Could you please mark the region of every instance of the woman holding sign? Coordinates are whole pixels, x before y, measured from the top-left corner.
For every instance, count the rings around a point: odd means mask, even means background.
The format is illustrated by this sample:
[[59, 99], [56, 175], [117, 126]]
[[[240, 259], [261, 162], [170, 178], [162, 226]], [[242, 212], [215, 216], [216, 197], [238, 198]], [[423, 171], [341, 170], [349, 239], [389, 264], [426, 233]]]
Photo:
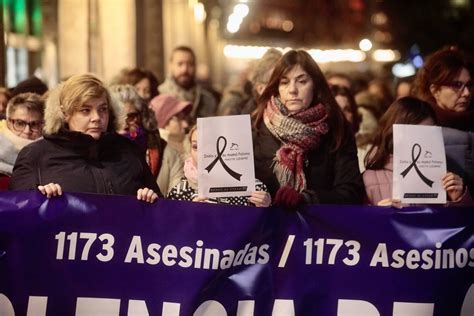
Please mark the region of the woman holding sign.
[[75, 75], [52, 91], [46, 102], [45, 116], [44, 139], [27, 146], [21, 151], [15, 164], [10, 184], [11, 190], [26, 190], [37, 189], [48, 198], [61, 195], [63, 191], [108, 194], [137, 195], [137, 199], [152, 202], [156, 200], [160, 192], [140, 149], [135, 143], [115, 133], [117, 128], [114, 104], [109, 93], [100, 80], [91, 75]]
[[449, 47], [437, 51], [427, 58], [426, 62], [417, 74], [414, 84], [414, 92], [415, 96], [429, 103], [435, 112], [438, 125], [443, 127], [443, 135], [447, 156], [448, 168], [456, 172], [464, 178], [470, 190], [470, 194], [474, 196], [474, 110], [472, 100], [474, 89], [474, 83], [471, 76], [472, 66], [466, 60], [461, 51], [454, 47]]
[[[435, 113], [432, 109], [429, 104], [413, 97], [404, 97], [395, 101], [381, 118], [378, 129], [375, 134], [373, 144], [367, 154], [365, 159], [366, 165], [366, 170], [363, 175], [364, 182], [366, 189], [368, 202], [373, 205], [386, 206], [391, 205], [400, 206], [400, 201], [392, 199], [393, 165], [393, 124], [431, 125], [435, 125]], [[468, 204], [472, 203], [469, 193], [465, 186], [461, 177], [449, 171], [442, 179], [443, 186], [447, 193], [448, 201], [461, 204]]]
[[278, 62], [267, 86], [260, 97], [258, 106], [254, 114], [254, 152], [256, 177], [266, 184], [273, 197], [274, 204], [293, 207], [302, 204], [357, 204], [362, 202], [364, 191], [362, 179], [359, 171], [356, 147], [353, 134], [331, 92], [324, 76], [316, 63], [309, 54], [302, 50], [293, 50], [286, 53]]

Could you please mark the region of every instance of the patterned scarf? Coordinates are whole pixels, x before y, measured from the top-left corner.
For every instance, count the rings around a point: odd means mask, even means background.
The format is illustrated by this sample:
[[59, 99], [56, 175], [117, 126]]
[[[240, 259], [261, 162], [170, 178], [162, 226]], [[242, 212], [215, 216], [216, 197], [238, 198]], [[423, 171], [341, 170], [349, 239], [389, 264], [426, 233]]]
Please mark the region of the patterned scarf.
[[271, 133], [282, 142], [281, 147], [277, 150], [273, 167], [277, 178], [281, 186], [290, 186], [299, 192], [306, 188], [306, 180], [303, 168], [307, 152], [311, 150], [319, 147], [322, 136], [328, 133], [329, 127], [327, 120], [328, 115], [323, 104], [319, 103], [295, 114], [290, 114], [280, 99], [276, 97], [272, 97], [268, 102], [263, 116], [265, 124]]

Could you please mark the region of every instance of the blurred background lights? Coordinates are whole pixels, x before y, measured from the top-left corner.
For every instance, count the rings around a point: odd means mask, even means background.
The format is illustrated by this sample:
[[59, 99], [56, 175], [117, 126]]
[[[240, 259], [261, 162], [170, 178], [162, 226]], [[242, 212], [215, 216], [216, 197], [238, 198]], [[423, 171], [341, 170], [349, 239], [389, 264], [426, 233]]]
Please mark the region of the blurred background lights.
[[283, 21], [283, 22], [281, 27], [283, 31], [287, 32], [291, 32], [293, 30], [294, 26], [293, 22], [290, 20], [287, 20]]
[[418, 55], [414, 57], [412, 61], [413, 65], [417, 68], [421, 68], [423, 65], [423, 58], [419, 55]]
[[249, 8], [247, 4], [239, 3], [241, 4], [238, 4], [234, 7], [233, 12], [234, 13], [242, 18], [246, 17], [247, 16], [249, 12]]
[[363, 51], [369, 51], [372, 47], [372, 42], [368, 39], [364, 39], [362, 40], [361, 40], [359, 44], [359, 48]]
[[206, 12], [203, 3], [198, 2], [194, 7], [194, 15], [197, 22], [201, 23], [205, 21], [206, 17]]
[[397, 60], [400, 59], [400, 53], [397, 51], [392, 50], [388, 49], [378, 49], [373, 52], [372, 57], [375, 61], [380, 62], [392, 62]]
[[396, 63], [392, 68], [392, 71], [393, 75], [399, 78], [409, 77], [415, 75], [416, 71], [415, 67], [410, 63], [404, 64], [400, 63]]

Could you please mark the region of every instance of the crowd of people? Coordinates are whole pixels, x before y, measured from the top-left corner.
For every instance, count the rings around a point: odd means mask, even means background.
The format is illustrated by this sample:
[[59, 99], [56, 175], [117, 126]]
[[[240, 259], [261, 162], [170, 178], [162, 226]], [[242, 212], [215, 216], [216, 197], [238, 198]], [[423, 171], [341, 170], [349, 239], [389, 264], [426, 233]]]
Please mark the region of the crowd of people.
[[[472, 66], [457, 47], [442, 48], [430, 56], [413, 80], [399, 80], [391, 93], [390, 85], [380, 79], [360, 83], [344, 73], [325, 74], [305, 50], [291, 50], [285, 53], [271, 49], [253, 65], [253, 70], [238, 85], [225, 89], [221, 97], [196, 81], [196, 57], [191, 47], [179, 46], [171, 52], [169, 76], [161, 83], [151, 71], [137, 68], [122, 70], [108, 86], [92, 74], [78, 74], [49, 89], [38, 78], [30, 78], [13, 89], [0, 89], [0, 190], [38, 190], [49, 198], [68, 192], [132, 195], [151, 204], [159, 198], [262, 207], [276, 205], [289, 208], [307, 204], [365, 204], [402, 207], [400, 200], [392, 196], [393, 160], [393, 124], [442, 125], [448, 172], [441, 180], [449, 205], [473, 205], [474, 169], [474, 120]], [[250, 196], [213, 198], [198, 195], [197, 140], [196, 120], [201, 116], [251, 114], [256, 186]]]

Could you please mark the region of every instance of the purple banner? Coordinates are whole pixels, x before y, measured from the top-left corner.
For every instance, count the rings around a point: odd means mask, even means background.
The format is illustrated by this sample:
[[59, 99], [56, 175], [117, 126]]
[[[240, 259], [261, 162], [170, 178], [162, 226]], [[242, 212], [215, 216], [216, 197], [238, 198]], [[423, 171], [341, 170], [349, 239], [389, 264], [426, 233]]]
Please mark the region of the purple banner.
[[0, 194], [0, 315], [162, 315], [171, 316], [194, 315], [235, 315], [239, 316], [266, 315], [416, 315], [474, 315], [474, 212], [473, 208], [413, 207], [398, 210], [390, 208], [359, 206], [313, 206], [291, 211], [275, 208], [266, 209], [161, 200], [153, 204], [141, 202], [132, 197], [83, 194], [66, 194], [58, 198], [47, 199], [38, 192], [7, 192]]

